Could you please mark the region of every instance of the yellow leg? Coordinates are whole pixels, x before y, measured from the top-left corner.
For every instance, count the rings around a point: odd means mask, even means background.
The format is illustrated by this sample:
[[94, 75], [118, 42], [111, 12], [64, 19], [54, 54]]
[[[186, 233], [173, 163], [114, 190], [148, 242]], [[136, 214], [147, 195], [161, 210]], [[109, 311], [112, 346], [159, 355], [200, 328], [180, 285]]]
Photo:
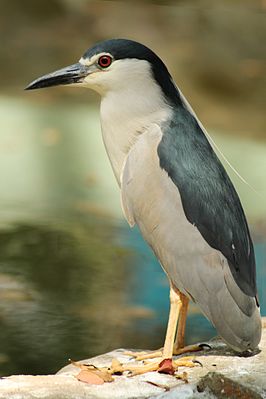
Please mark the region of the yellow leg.
[[[172, 374], [181, 366], [194, 367], [195, 365], [194, 358], [190, 356], [183, 358], [179, 358], [175, 360], [172, 359], [173, 356], [174, 346], [179, 345], [184, 346], [184, 338], [185, 326], [188, 304], [189, 300], [185, 295], [174, 289], [170, 283], [170, 309], [165, 341], [163, 349], [155, 352], [142, 354], [142, 353], [127, 352], [127, 354], [136, 358], [136, 360], [142, 360], [146, 359], [157, 358], [156, 362], [146, 362], [141, 365], [133, 365], [129, 363], [122, 365], [117, 360], [113, 360], [111, 368], [97, 368], [97, 372], [101, 372], [110, 374], [121, 373], [128, 371], [132, 373], [132, 375], [142, 374], [151, 371], [157, 371], [165, 373]], [[180, 315], [180, 323], [178, 329], [177, 338], [175, 343], [177, 324]], [[186, 348], [182, 349], [185, 351]]]
[[156, 351], [152, 352], [125, 352], [125, 354], [134, 357], [137, 361], [142, 360], [157, 358], [172, 358], [173, 353], [174, 343], [176, 332], [177, 324], [182, 303], [180, 299], [180, 295], [179, 291], [174, 290], [170, 282], [170, 308], [167, 329], [164, 345], [164, 347]]
[[173, 288], [171, 284], [170, 289], [170, 309], [168, 322], [166, 335], [164, 345], [162, 357], [165, 359], [172, 358], [175, 338], [177, 325], [178, 320], [181, 307], [182, 307], [182, 303], [180, 293], [177, 293]]
[[173, 350], [173, 354], [176, 355], [180, 355], [184, 353], [190, 352], [194, 352], [202, 350], [202, 345], [193, 345], [185, 346], [185, 331], [187, 315], [189, 302], [189, 298], [180, 292], [179, 293], [180, 298], [182, 305], [180, 311], [180, 313], [178, 323], [178, 328], [176, 337]]
[[[152, 352], [126, 352], [127, 355], [134, 357], [137, 361], [156, 358], [172, 358], [172, 356], [175, 352], [177, 350], [176, 345], [182, 343], [182, 348], [184, 345], [184, 337], [186, 318], [187, 311], [189, 299], [183, 294], [174, 288], [170, 282], [170, 309], [164, 347], [156, 351]], [[180, 320], [178, 326], [177, 340], [174, 344], [176, 333], [177, 324], [179, 317], [180, 315]], [[181, 329], [180, 324], [182, 327]]]
[[174, 346], [174, 353], [179, 349], [184, 348], [185, 339], [185, 333], [186, 321], [188, 309], [189, 300], [185, 295], [180, 292], [179, 295], [181, 303], [180, 315], [178, 325], [178, 329], [176, 338]]

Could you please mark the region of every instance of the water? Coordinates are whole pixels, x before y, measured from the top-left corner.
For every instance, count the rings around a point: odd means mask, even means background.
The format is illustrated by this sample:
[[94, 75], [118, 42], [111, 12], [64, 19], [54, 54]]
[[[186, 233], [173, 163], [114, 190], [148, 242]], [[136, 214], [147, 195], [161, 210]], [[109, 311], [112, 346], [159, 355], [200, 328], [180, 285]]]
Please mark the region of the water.
[[[137, 348], [158, 348], [163, 343], [168, 313], [168, 285], [165, 276], [151, 251], [142, 239], [137, 228], [131, 230], [123, 220], [120, 209], [119, 193], [101, 142], [97, 110], [80, 104], [53, 103], [36, 94], [31, 103], [28, 99], [0, 98], [0, 114], [2, 127], [0, 135], [0, 217], [0, 375], [15, 373], [52, 373], [67, 363], [67, 358], [78, 359], [92, 356], [118, 347]], [[264, 197], [266, 145], [242, 140], [239, 153], [239, 141], [228, 136], [216, 135], [216, 140], [230, 159], [260, 193], [256, 194], [236, 179], [237, 186], [250, 220], [265, 219], [266, 213]], [[207, 340], [216, 333], [195, 305], [191, 305], [186, 338], [188, 343]], [[265, 268], [266, 250], [265, 240], [256, 234], [255, 248], [258, 266], [258, 282], [262, 313], [266, 314], [265, 286], [266, 282]]]

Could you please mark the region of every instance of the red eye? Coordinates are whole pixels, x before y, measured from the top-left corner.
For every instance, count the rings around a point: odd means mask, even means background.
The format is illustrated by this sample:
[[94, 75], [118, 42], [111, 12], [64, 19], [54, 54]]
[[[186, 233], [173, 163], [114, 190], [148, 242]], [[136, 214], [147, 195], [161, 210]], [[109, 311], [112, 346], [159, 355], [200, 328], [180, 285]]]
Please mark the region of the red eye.
[[112, 57], [107, 55], [105, 55], [101, 56], [98, 60], [98, 65], [102, 68], [106, 68], [110, 66], [112, 62]]

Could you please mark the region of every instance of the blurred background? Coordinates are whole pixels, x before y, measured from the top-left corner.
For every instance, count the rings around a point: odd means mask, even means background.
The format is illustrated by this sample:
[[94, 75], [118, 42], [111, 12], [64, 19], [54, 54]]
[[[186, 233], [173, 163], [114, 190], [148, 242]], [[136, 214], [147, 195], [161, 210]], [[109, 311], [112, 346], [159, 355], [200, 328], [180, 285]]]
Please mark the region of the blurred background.
[[[144, 43], [158, 53], [165, 62], [178, 85], [225, 156], [252, 187], [247, 186], [225, 165], [239, 193], [248, 218], [256, 250], [258, 282], [262, 314], [266, 315], [266, 200], [265, 66], [266, 0], [129, 1], [51, 0], [1, 0], [0, 29], [1, 38], [0, 55], [1, 74], [0, 119], [0, 374], [23, 373], [52, 373], [65, 365], [68, 358], [83, 359], [120, 347], [133, 348], [156, 348], [162, 346], [168, 317], [168, 284], [160, 267], [136, 228], [131, 230], [122, 217], [118, 190], [102, 145], [99, 120], [99, 97], [89, 90], [58, 87], [34, 92], [24, 92], [23, 88], [32, 80], [42, 75], [78, 61], [84, 51], [97, 41], [114, 37], [130, 38]], [[186, 337], [188, 343], [206, 340], [215, 335], [215, 331], [196, 306], [191, 305]]]

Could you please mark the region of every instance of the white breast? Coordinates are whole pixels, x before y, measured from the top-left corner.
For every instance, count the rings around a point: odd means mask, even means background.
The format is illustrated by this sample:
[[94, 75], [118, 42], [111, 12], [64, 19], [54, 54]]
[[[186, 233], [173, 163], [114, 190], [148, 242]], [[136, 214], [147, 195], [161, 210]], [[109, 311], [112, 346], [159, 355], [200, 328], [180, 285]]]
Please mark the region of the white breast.
[[[108, 91], [102, 96], [101, 107], [101, 124], [104, 144], [117, 180], [120, 186], [120, 176], [124, 162], [126, 156], [141, 134], [149, 129], [152, 124], [160, 124], [171, 116], [171, 108], [165, 101], [163, 94], [160, 88], [153, 78], [150, 68], [149, 63], [143, 60], [123, 60], [120, 71], [116, 66], [117, 75], [113, 77], [114, 81], [119, 75], [119, 81], [114, 82], [113, 89]], [[122, 80], [123, 84], [118, 83]]]

